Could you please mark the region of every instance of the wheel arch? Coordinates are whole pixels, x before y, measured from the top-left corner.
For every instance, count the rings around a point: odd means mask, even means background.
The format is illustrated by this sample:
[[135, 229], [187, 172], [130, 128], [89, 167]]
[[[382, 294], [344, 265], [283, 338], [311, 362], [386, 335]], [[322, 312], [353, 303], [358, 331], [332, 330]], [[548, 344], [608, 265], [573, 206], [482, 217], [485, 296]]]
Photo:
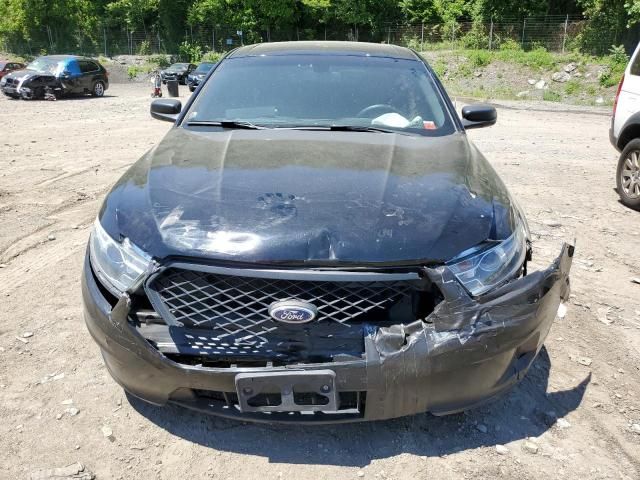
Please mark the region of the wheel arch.
[[617, 146], [621, 152], [625, 148], [628, 143], [635, 138], [640, 138], [640, 112], [637, 112], [630, 117], [625, 124], [621, 130], [617, 142]]

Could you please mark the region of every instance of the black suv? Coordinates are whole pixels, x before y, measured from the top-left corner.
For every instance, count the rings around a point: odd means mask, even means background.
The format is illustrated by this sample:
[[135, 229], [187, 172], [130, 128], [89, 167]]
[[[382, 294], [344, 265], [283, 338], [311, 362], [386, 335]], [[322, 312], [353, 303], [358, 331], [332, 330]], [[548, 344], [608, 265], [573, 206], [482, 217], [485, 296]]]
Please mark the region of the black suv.
[[47, 93], [58, 97], [71, 94], [90, 94], [97, 97], [102, 97], [109, 86], [108, 74], [105, 68], [97, 61], [90, 58], [70, 55], [54, 55], [39, 57], [27, 65], [26, 69], [12, 72], [1, 79], [0, 84], [3, 93], [12, 98], [21, 98], [28, 99], [43, 98]]
[[414, 51], [390, 45], [331, 42], [291, 42], [241, 47], [225, 57], [183, 108], [178, 99], [154, 100], [151, 115], [176, 123], [160, 143], [132, 166], [106, 197], [90, 238], [82, 279], [85, 320], [114, 379], [135, 396], [158, 405], [173, 402], [205, 412], [259, 421], [349, 421], [382, 419], [428, 411], [445, 414], [470, 408], [498, 395], [521, 380], [539, 352], [562, 301], [568, 299], [573, 246], [566, 244], [549, 268], [530, 273], [531, 243], [525, 217], [488, 161], [468, 139], [465, 130], [494, 124], [496, 109], [485, 105], [466, 106], [460, 119], [432, 69]]
[[186, 84], [188, 76], [192, 72], [196, 69], [196, 65], [188, 63], [175, 63], [160, 72], [161, 77], [163, 84], [170, 80], [177, 80], [181, 84]]

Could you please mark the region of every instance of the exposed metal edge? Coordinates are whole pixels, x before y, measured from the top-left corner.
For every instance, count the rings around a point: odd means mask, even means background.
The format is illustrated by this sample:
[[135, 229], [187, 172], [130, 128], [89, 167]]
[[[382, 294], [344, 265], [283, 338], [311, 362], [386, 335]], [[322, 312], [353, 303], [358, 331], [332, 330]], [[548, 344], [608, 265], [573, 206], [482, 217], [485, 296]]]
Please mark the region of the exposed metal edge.
[[[272, 269], [233, 268], [185, 262], [173, 262], [163, 265], [163, 269], [174, 268], [179, 268], [189, 270], [233, 276], [259, 278], [285, 280], [300, 280], [346, 282], [363, 281], [403, 281], [420, 280], [421, 278], [417, 272], [395, 273], [363, 272], [343, 271], [345, 270], [334, 271], [303, 269], [286, 270]], [[148, 284], [153, 280], [154, 276], [149, 279]]]

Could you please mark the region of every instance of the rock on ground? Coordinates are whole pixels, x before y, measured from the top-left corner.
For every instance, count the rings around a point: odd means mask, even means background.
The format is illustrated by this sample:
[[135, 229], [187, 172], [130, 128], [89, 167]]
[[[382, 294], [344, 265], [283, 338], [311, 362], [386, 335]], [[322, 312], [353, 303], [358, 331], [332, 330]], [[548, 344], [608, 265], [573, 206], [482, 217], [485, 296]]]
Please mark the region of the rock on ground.
[[40, 470], [31, 473], [30, 480], [91, 480], [95, 479], [95, 475], [93, 473], [86, 469], [84, 465], [78, 462], [64, 467]]

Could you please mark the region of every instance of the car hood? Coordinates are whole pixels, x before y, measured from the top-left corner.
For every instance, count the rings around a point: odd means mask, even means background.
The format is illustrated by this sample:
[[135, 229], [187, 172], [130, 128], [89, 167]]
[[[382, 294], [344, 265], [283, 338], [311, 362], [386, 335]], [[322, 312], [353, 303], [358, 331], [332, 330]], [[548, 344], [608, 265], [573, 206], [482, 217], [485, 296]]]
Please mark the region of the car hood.
[[465, 250], [488, 240], [505, 239], [512, 232], [516, 216], [509, 194], [495, 172], [462, 132], [440, 138], [381, 133], [286, 130], [250, 130], [202, 131], [174, 128], [121, 178], [106, 199], [99, 217], [104, 227], [115, 238], [125, 237], [158, 259], [177, 255], [215, 260], [273, 264], [361, 264], [401, 265], [445, 262]]
[[38, 76], [44, 76], [55, 77], [51, 74], [47, 74], [34, 70], [25, 69], [13, 71], [7, 74], [6, 77], [9, 78], [21, 80], [22, 79], [26, 79]]

